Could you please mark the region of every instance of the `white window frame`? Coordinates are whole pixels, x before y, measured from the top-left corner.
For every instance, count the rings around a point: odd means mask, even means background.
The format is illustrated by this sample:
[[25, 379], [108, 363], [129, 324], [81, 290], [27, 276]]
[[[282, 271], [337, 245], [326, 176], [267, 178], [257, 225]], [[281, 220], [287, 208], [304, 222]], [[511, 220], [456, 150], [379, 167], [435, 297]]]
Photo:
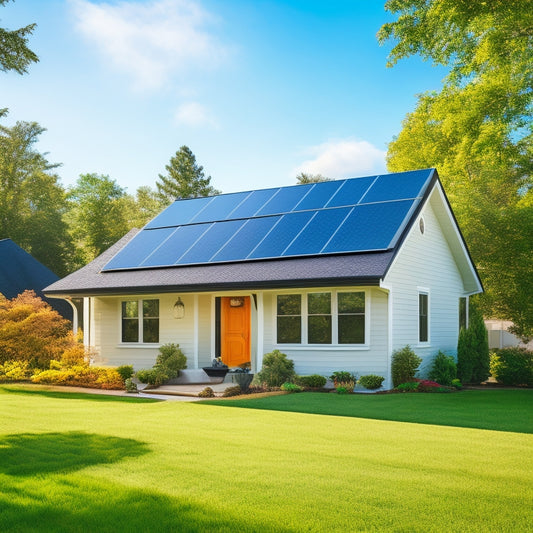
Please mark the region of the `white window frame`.
[[[322, 288], [310, 289], [299, 291], [277, 291], [273, 296], [273, 317], [272, 321], [273, 327], [273, 335], [274, 345], [285, 350], [303, 350], [311, 348], [316, 349], [330, 350], [333, 348], [340, 351], [345, 350], [369, 350], [371, 305], [370, 290], [363, 288], [341, 287], [339, 288]], [[365, 297], [364, 343], [358, 344], [340, 344], [338, 341], [338, 293], [351, 293], [364, 293]], [[331, 293], [332, 343], [330, 344], [312, 344], [307, 342], [308, 338], [308, 294], [325, 293]], [[277, 343], [277, 299], [278, 295], [301, 295], [301, 343]]]
[[[417, 334], [418, 346], [429, 346], [431, 342], [431, 301], [430, 292], [429, 288], [422, 287], [418, 287], [417, 294]], [[427, 298], [427, 340], [423, 341], [420, 338], [420, 296], [424, 294]]]
[[[159, 298], [149, 297], [145, 298], [128, 298], [120, 299], [118, 312], [119, 316], [119, 346], [137, 347], [142, 346], [155, 347], [160, 346], [160, 338], [161, 332], [160, 328], [161, 322], [161, 302]], [[143, 307], [143, 301], [156, 300], [159, 302], [159, 314], [157, 318], [159, 320], [158, 335], [159, 340], [156, 342], [145, 342], [143, 336], [143, 319], [144, 319], [142, 311]], [[137, 302], [138, 310], [137, 321], [138, 319], [138, 341], [123, 341], [122, 338], [123, 331], [122, 330], [123, 326], [122, 305], [125, 302]]]

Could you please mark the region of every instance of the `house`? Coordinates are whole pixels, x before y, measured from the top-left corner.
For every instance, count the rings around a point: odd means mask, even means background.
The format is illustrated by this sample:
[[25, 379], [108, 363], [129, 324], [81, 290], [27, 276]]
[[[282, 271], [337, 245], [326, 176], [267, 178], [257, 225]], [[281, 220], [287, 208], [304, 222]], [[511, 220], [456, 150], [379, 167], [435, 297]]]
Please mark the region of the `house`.
[[263, 355], [277, 348], [294, 360], [298, 374], [318, 373], [327, 376], [335, 369], [385, 376], [389, 386], [392, 351], [409, 344], [427, 365], [439, 350], [455, 354], [460, 324], [468, 297], [482, 291], [482, 286], [435, 169], [415, 171], [177, 200], [140, 230], [133, 230], [89, 265], [46, 288], [46, 295], [58, 298], [83, 297], [86, 321], [85, 342], [96, 350], [101, 365], [133, 364], [135, 368], [153, 366], [160, 344], [178, 342], [188, 359], [188, 368], [208, 367], [216, 355], [231, 367], [250, 362], [253, 372], [261, 369]]
[[48, 299], [44, 297], [43, 289], [60, 278], [29, 254], [9, 238], [0, 239], [0, 293], [8, 299], [12, 299], [26, 290], [32, 290], [40, 297], [44, 299], [60, 314], [65, 318], [69, 320], [73, 319], [73, 312], [71, 307], [67, 302], [55, 299]]

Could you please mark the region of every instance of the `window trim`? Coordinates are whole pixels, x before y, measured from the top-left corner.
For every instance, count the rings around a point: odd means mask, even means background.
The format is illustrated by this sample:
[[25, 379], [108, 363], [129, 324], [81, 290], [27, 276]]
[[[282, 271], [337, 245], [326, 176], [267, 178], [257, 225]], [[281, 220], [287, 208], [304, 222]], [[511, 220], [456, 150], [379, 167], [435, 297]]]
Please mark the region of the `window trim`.
[[[418, 346], [429, 346], [431, 341], [431, 303], [430, 292], [429, 288], [418, 287], [417, 296], [417, 334]], [[426, 332], [427, 340], [421, 340], [421, 319], [420, 296], [426, 296], [427, 300], [426, 301]]]
[[[368, 350], [370, 347], [370, 339], [371, 333], [370, 328], [371, 304], [370, 291], [366, 288], [339, 287], [337, 288], [323, 288], [317, 287], [316, 289], [277, 291], [273, 293], [272, 316], [273, 341], [274, 347], [279, 347], [285, 350], [302, 350], [306, 349], [321, 350], [329, 350], [334, 349], [339, 351]], [[364, 330], [364, 343], [358, 344], [338, 343], [338, 293], [352, 293], [364, 293], [365, 297]], [[327, 292], [331, 294], [332, 339], [332, 344], [314, 344], [308, 342], [308, 295]], [[301, 343], [277, 343], [277, 299], [278, 295], [301, 295]]]
[[[151, 348], [160, 346], [160, 336], [161, 332], [160, 328], [161, 320], [161, 302], [159, 298], [149, 297], [147, 298], [127, 298], [119, 300], [119, 322], [120, 326], [119, 331], [119, 346], [126, 347], [151, 347]], [[158, 342], [148, 342], [144, 341], [144, 326], [143, 305], [143, 301], [149, 301], [154, 300], [158, 301], [159, 312], [157, 317], [158, 323]], [[136, 319], [138, 322], [138, 341], [122, 341], [123, 329], [123, 321], [122, 308], [124, 302], [137, 302], [137, 311], [138, 313]], [[145, 317], [153, 320], [156, 317]]]

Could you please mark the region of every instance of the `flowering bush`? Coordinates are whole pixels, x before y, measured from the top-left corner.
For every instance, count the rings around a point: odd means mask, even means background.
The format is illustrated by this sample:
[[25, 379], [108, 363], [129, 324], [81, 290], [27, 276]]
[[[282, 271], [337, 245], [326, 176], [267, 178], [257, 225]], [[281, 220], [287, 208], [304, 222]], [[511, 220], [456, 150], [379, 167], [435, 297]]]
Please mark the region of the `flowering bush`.
[[103, 389], [109, 390], [113, 389], [120, 390], [124, 389], [124, 383], [120, 375], [115, 368], [99, 367], [91, 367], [87, 364], [74, 366], [67, 368], [38, 371], [31, 377], [32, 383], [64, 385]]
[[31, 369], [29, 369], [29, 363], [26, 361], [7, 361], [0, 365], [0, 382], [19, 381], [27, 380], [31, 375]]

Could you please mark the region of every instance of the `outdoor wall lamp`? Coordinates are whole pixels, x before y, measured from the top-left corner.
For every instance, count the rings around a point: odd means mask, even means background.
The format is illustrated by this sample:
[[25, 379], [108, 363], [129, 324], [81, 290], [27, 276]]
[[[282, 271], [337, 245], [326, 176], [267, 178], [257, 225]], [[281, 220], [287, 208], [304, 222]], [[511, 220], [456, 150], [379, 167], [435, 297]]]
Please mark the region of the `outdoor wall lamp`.
[[182, 319], [184, 316], [185, 308], [184, 304], [181, 299], [179, 296], [173, 307], [173, 314], [175, 319]]

